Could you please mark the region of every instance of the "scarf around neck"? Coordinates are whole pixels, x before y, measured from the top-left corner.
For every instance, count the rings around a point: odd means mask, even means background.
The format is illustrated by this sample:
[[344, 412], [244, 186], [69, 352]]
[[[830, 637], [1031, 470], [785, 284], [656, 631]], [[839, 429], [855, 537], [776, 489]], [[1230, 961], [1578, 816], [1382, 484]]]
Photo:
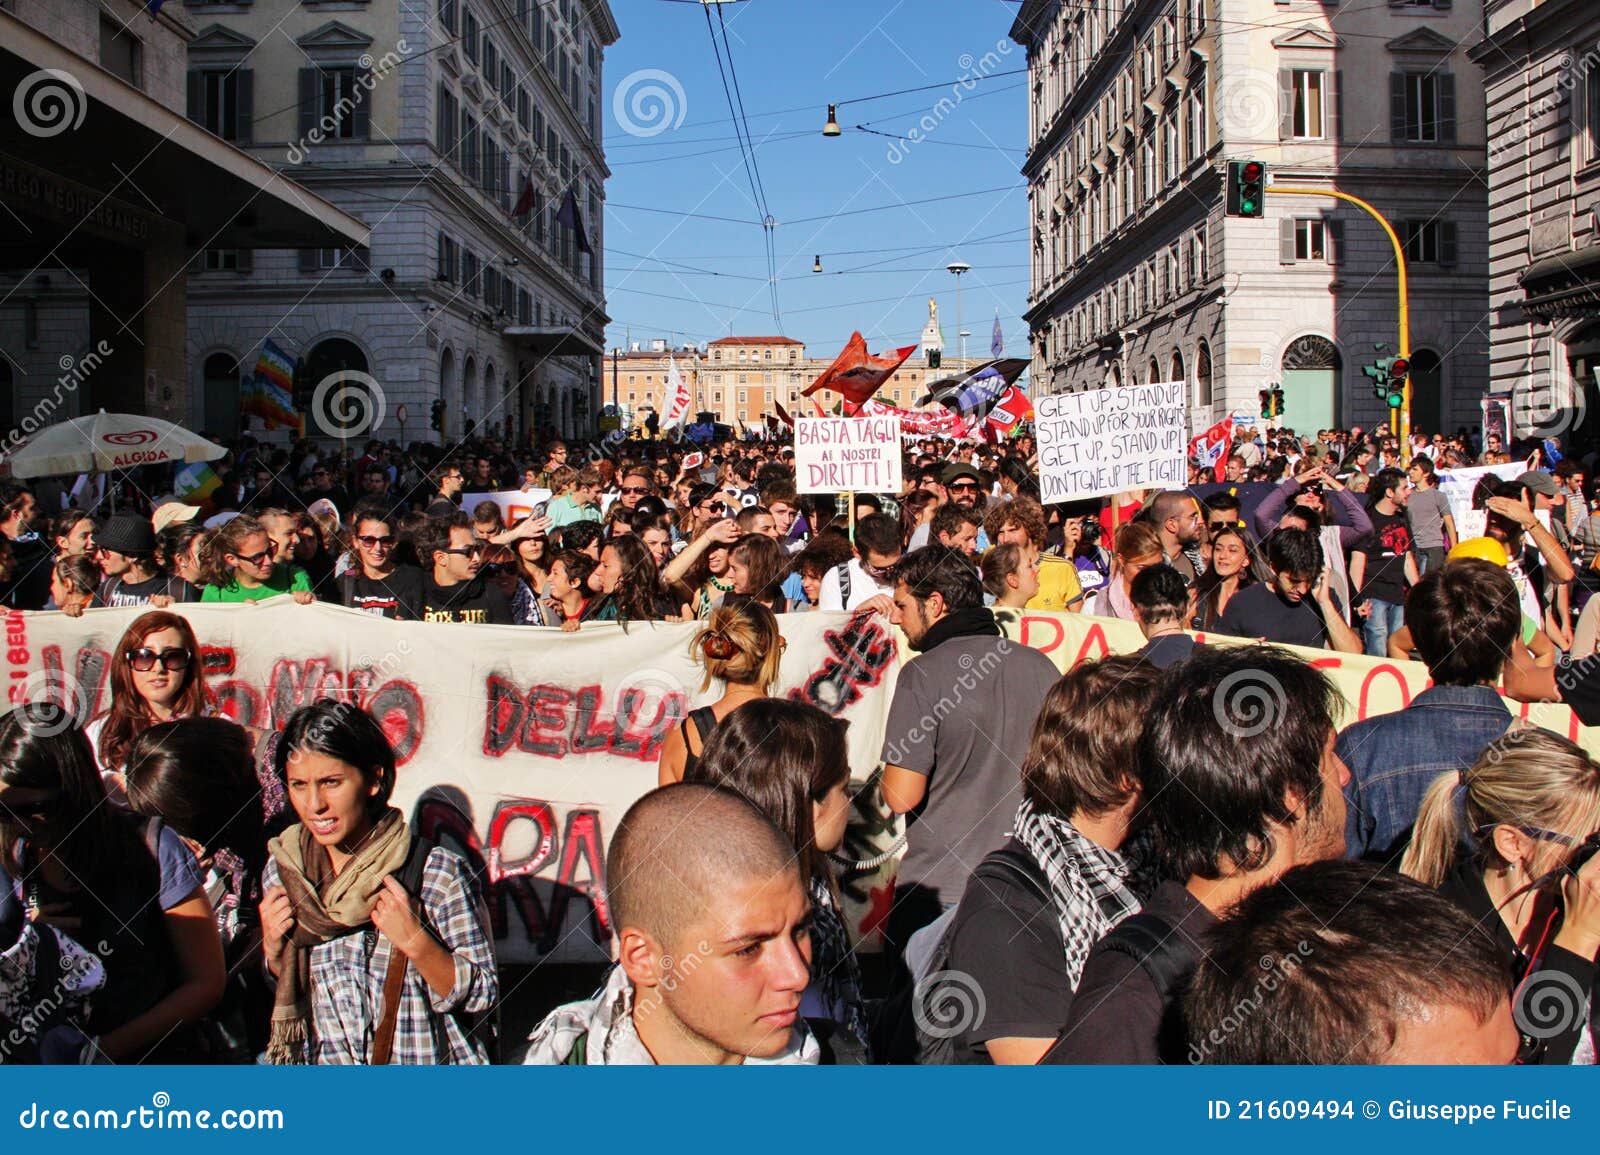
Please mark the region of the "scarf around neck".
[[1037, 810], [1026, 798], [1017, 811], [1015, 838], [1029, 851], [1047, 877], [1065, 951], [1066, 974], [1073, 991], [1077, 989], [1084, 965], [1092, 946], [1120, 922], [1141, 910], [1141, 902], [1127, 884], [1129, 864], [1119, 852], [1110, 850], [1079, 832], [1070, 821]]
[[384, 878], [404, 867], [412, 838], [400, 812], [391, 807], [386, 810], [341, 871], [335, 875], [327, 849], [316, 842], [307, 827], [296, 824], [268, 843], [268, 850], [277, 863], [280, 879], [294, 907], [295, 928], [282, 942], [275, 960], [278, 979], [267, 1052], [268, 1063], [284, 1065], [307, 1063], [310, 1009], [310, 958], [314, 946], [367, 927]]
[[932, 625], [918, 642], [911, 645], [914, 650], [924, 653], [951, 639], [963, 637], [1000, 637], [1002, 632], [991, 610], [984, 606], [976, 606], [949, 612]]

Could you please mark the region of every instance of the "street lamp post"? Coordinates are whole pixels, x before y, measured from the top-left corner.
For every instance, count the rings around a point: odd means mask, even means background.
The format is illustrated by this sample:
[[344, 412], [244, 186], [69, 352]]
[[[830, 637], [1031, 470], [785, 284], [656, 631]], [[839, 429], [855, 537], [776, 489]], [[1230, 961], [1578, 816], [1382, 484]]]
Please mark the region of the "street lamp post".
[[971, 266], [967, 263], [959, 260], [947, 264], [947, 271], [956, 278], [956, 318], [960, 357], [964, 369], [966, 360], [965, 343], [966, 334], [962, 326], [961, 288], [960, 283], [961, 276], [970, 270]]

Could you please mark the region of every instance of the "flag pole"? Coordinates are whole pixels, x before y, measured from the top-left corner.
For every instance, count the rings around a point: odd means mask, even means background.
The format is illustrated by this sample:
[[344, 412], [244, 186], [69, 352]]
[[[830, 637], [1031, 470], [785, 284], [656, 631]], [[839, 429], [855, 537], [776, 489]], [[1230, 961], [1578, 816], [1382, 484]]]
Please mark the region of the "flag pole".
[[845, 495], [848, 502], [848, 539], [853, 547], [855, 540], [856, 518], [856, 503], [854, 499], [854, 491], [847, 491]]

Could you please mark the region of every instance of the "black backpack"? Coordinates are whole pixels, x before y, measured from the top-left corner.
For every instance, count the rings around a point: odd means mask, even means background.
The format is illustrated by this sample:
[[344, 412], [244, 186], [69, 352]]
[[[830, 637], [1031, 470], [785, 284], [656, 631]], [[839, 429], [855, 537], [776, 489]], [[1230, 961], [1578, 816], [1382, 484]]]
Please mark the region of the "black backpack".
[[1157, 1047], [1164, 1062], [1183, 1063], [1186, 1033], [1181, 1014], [1181, 994], [1202, 958], [1188, 938], [1160, 916], [1142, 911], [1118, 924], [1096, 945], [1132, 957], [1150, 979], [1164, 1007]]

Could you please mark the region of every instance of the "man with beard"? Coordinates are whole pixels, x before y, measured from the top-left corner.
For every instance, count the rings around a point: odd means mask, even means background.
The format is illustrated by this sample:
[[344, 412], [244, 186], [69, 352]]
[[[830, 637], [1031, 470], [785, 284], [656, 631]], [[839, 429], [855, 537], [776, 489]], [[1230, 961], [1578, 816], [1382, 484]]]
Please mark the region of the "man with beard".
[[12, 557], [11, 575], [0, 587], [0, 604], [15, 609], [41, 610], [49, 599], [52, 570], [51, 548], [33, 529], [39, 507], [34, 495], [26, 486], [14, 481], [0, 482], [0, 533], [7, 539]]
[[512, 624], [510, 606], [502, 591], [479, 576], [485, 546], [475, 538], [470, 517], [460, 512], [448, 520], [430, 520], [416, 536], [418, 557], [432, 568], [424, 584], [424, 621]]

